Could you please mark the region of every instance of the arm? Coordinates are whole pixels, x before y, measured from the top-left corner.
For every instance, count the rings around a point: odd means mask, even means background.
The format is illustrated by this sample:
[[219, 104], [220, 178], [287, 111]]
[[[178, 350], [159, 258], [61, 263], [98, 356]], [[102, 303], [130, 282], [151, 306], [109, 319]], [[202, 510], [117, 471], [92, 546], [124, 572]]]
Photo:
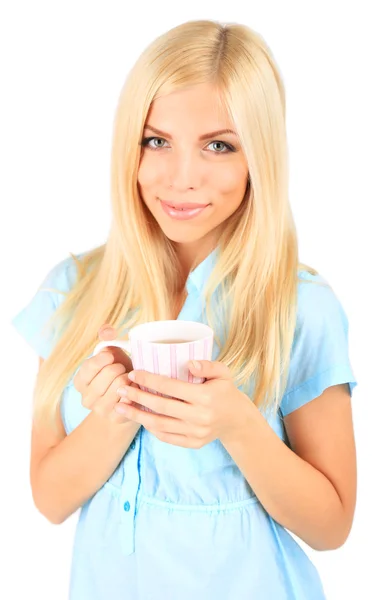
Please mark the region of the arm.
[[121, 423], [100, 416], [92, 411], [76, 429], [66, 436], [60, 414], [58, 418], [58, 432], [54, 433], [50, 429], [33, 426], [31, 445], [31, 463], [30, 474], [33, 499], [38, 510], [53, 523], [58, 524], [63, 522], [97, 492], [113, 473], [139, 429], [139, 425], [128, 421]]
[[[202, 385], [191, 384], [140, 371], [129, 374], [129, 379], [144, 387], [183, 400], [179, 402], [129, 387], [125, 390], [126, 405], [120, 408], [128, 418], [141, 424], [162, 441], [184, 447], [200, 448], [216, 438], [220, 440], [249, 483], [263, 506], [273, 519], [294, 533], [315, 549], [333, 549], [344, 543], [350, 530], [354, 514], [356, 490], [356, 462], [350, 396], [347, 384], [327, 387], [321, 395], [289, 414], [284, 420], [292, 450], [280, 439], [254, 404], [234, 386], [229, 369], [220, 362], [199, 361], [198, 369], [190, 362], [189, 368], [193, 375], [203, 376], [208, 380]], [[138, 410], [132, 402], [151, 408], [156, 414]]]
[[325, 390], [321, 396], [288, 415], [285, 419], [285, 426], [292, 450], [288, 448], [278, 437], [258, 411], [251, 413], [239, 436], [223, 444], [246, 478], [265, 509], [275, 520], [298, 536], [314, 549], [324, 550], [337, 548], [345, 542], [351, 529], [356, 499], [356, 462], [350, 399], [347, 385], [336, 385]]

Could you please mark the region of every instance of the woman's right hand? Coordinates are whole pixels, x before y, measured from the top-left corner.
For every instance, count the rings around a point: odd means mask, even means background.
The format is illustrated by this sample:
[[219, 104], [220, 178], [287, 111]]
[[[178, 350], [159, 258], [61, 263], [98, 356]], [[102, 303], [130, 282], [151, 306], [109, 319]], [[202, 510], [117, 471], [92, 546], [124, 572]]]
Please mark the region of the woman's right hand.
[[[117, 393], [117, 388], [127, 385], [134, 385], [128, 378], [127, 373], [132, 370], [132, 364], [128, 355], [121, 349], [113, 346], [109, 346], [101, 350], [97, 355], [85, 360], [74, 378], [73, 384], [77, 390], [82, 396], [82, 405], [102, 417], [117, 423], [124, 423], [128, 421], [124, 416], [115, 411], [115, 406], [121, 400]], [[116, 339], [116, 330], [108, 325], [100, 327], [98, 335], [100, 341], [112, 340]]]

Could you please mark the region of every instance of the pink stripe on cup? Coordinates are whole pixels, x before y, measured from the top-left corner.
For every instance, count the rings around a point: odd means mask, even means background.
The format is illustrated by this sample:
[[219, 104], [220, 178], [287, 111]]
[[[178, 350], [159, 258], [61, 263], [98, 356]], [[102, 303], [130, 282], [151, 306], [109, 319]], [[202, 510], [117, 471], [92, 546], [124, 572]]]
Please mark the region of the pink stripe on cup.
[[[195, 346], [192, 342], [189, 346], [189, 360], [193, 360], [195, 355]], [[188, 378], [188, 382], [190, 383], [193, 383], [193, 376], [189, 370]]]
[[[159, 374], [159, 359], [157, 349], [155, 345], [153, 345], [152, 348], [153, 369], [154, 374]], [[160, 394], [156, 391], [152, 391], [155, 395], [159, 395]]]
[[171, 343], [170, 347], [170, 351], [171, 369], [171, 378], [177, 379], [177, 354], [176, 345]]
[[138, 359], [138, 370], [144, 370], [143, 355], [142, 344], [140, 340], [137, 340]]
[[154, 374], [159, 374], [159, 360], [156, 346], [154, 344], [152, 347], [153, 369]]

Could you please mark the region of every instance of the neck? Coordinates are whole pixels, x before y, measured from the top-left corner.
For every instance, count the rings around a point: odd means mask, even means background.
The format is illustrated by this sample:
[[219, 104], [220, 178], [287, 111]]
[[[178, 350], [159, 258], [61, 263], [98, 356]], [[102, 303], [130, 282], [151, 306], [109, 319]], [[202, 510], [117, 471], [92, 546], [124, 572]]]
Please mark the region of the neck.
[[209, 240], [202, 241], [198, 240], [198, 242], [183, 244], [175, 243], [175, 248], [180, 264], [184, 281], [186, 281], [190, 271], [197, 267], [214, 249], [216, 245]]

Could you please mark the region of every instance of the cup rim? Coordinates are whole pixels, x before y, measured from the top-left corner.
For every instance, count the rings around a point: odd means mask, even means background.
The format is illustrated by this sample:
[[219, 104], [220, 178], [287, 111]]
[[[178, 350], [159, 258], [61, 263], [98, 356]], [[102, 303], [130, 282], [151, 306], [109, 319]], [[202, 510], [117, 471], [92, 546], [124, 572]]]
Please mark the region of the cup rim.
[[[147, 322], [139, 324], [132, 328], [129, 332], [128, 337], [130, 341], [135, 340], [140, 340], [147, 343], [154, 345], [165, 345], [160, 341], [154, 341], [144, 338], [138, 338], [135, 334], [138, 330], [142, 329], [151, 324], [151, 325], [155, 323], [159, 325], [168, 323], [177, 324], [181, 323], [186, 326], [187, 324], [195, 326], [196, 325], [200, 327], [205, 330], [204, 336], [203, 334], [195, 339], [181, 342], [174, 342], [175, 345], [184, 345], [206, 340], [214, 337], [214, 333], [212, 328], [206, 324], [195, 321], [183, 321], [176, 319], [178, 320], [163, 320]], [[169, 345], [173, 344], [171, 342]]]

